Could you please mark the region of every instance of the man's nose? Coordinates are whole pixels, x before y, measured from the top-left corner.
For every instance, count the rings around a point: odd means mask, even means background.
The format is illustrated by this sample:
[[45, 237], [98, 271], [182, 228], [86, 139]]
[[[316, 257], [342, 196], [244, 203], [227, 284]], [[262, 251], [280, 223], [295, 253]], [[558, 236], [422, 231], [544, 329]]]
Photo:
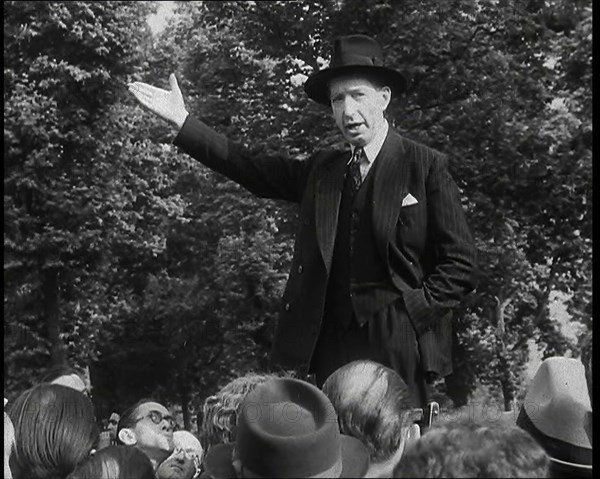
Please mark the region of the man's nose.
[[161, 427], [161, 430], [166, 431], [172, 431], [174, 430], [172, 426], [171, 425], [170, 421], [163, 420]]
[[351, 98], [353, 97], [348, 97], [344, 99], [343, 106], [343, 115], [345, 120], [349, 120], [353, 119], [356, 112], [357, 103]]

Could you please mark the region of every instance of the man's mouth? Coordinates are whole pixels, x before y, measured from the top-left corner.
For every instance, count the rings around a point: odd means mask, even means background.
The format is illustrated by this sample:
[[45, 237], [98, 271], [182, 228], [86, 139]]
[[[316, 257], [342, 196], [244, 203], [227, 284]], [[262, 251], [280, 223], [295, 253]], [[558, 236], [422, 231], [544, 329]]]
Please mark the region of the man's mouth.
[[362, 123], [349, 123], [345, 125], [345, 128], [350, 131], [353, 131], [359, 129], [362, 125]]

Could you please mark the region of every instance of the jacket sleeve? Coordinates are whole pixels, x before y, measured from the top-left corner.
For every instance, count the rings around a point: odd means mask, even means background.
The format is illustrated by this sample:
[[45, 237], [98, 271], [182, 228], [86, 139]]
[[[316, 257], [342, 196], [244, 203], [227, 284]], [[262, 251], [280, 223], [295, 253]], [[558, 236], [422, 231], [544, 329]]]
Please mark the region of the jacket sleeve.
[[457, 306], [465, 295], [475, 288], [476, 256], [476, 249], [467, 224], [461, 203], [459, 190], [447, 169], [447, 163], [444, 157], [436, 155], [431, 165], [426, 183], [428, 212], [428, 238], [435, 252], [436, 261], [429, 275], [425, 278], [420, 288], [405, 290], [403, 296], [407, 311], [414, 324], [416, 331], [420, 334], [434, 326], [435, 322], [447, 313], [449, 309]]
[[260, 197], [281, 199], [300, 203], [312, 161], [294, 160], [290, 158], [260, 155], [233, 143], [198, 119], [189, 115], [174, 140], [173, 144], [214, 171], [222, 174]]

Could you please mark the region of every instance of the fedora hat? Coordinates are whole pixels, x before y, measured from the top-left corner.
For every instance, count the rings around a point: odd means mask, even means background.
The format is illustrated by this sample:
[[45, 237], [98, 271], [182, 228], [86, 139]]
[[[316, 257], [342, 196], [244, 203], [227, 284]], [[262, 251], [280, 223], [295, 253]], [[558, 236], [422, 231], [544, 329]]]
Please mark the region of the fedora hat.
[[579, 360], [563, 357], [550, 357], [542, 362], [528, 389], [516, 421], [516, 424], [531, 434], [547, 452], [553, 465], [564, 471], [568, 470], [579, 475], [591, 475], [592, 467], [592, 442], [591, 438], [592, 410], [586, 383], [584, 367]]
[[337, 38], [334, 42], [332, 57], [329, 66], [309, 76], [304, 85], [305, 92], [312, 100], [325, 105], [330, 105], [329, 88], [329, 82], [336, 77], [352, 74], [365, 74], [377, 78], [384, 84], [390, 87], [392, 94], [392, 98], [396, 97], [406, 90], [406, 81], [403, 75], [397, 71], [383, 66], [383, 56], [381, 47], [375, 39], [365, 35], [350, 35]]
[[369, 463], [368, 449], [357, 439], [340, 434], [336, 414], [332, 405], [324, 393], [314, 386], [301, 380], [284, 378], [274, 378], [260, 385], [243, 400], [238, 419], [235, 443], [215, 445], [208, 450], [204, 462], [206, 475], [216, 479], [230, 477], [360, 477], [366, 473]]

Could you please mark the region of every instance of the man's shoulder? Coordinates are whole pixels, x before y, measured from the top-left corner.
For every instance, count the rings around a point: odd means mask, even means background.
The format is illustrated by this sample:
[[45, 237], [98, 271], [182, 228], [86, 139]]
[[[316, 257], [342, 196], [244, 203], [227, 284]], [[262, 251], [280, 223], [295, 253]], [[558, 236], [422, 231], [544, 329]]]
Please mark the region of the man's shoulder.
[[433, 147], [426, 145], [407, 136], [403, 133], [398, 132], [397, 130], [393, 130], [393, 133], [401, 143], [404, 149], [407, 153], [412, 154], [425, 160], [435, 161], [437, 159], [445, 159], [446, 155]]

